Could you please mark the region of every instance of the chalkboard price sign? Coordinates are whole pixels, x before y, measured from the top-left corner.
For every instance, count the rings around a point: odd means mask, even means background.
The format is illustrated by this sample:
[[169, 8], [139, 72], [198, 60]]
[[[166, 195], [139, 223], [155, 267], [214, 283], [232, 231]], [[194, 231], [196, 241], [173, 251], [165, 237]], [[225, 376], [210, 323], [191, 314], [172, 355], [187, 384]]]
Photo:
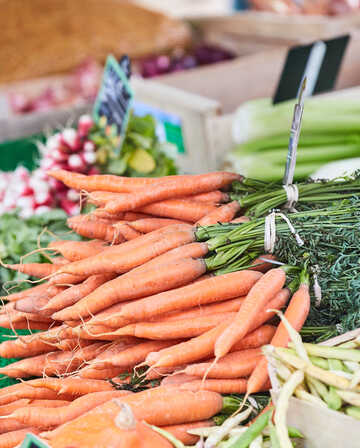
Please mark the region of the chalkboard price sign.
[[21, 448], [50, 448], [50, 446], [46, 443], [33, 434], [29, 433], [30, 434], [27, 434], [24, 440], [21, 445]]
[[112, 55], [108, 56], [104, 71], [101, 86], [94, 106], [93, 115], [96, 122], [106, 119], [106, 124], [114, 129], [116, 134], [121, 137], [125, 134], [129, 113], [133, 98], [133, 93], [129, 83], [129, 77], [131, 73], [131, 68], [129, 59], [126, 55], [120, 60], [120, 65]]

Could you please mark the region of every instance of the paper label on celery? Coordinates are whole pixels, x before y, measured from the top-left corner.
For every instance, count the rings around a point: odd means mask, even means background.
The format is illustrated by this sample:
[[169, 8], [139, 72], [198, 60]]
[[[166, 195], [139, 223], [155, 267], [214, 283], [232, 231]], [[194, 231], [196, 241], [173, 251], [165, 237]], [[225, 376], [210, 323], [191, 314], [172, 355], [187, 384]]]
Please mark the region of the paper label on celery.
[[26, 436], [20, 447], [23, 448], [50, 448], [50, 446], [42, 440], [33, 434], [30, 433], [26, 435]]
[[134, 95], [129, 83], [129, 79], [131, 72], [130, 60], [125, 56], [121, 59], [120, 63], [111, 55], [109, 55], [105, 66], [102, 81], [93, 111], [93, 116], [96, 122], [100, 125], [107, 128], [107, 132], [115, 138], [116, 142], [116, 151], [119, 155], [121, 146], [128, 122], [130, 110]]
[[308, 80], [308, 88], [305, 96], [316, 94], [332, 90], [334, 87], [341, 64], [344, 55], [351, 35], [344, 35], [339, 37], [327, 40], [320, 41], [307, 45], [293, 47], [289, 49], [279, 82], [273, 100], [273, 104], [293, 99], [298, 96], [299, 87], [305, 75]]

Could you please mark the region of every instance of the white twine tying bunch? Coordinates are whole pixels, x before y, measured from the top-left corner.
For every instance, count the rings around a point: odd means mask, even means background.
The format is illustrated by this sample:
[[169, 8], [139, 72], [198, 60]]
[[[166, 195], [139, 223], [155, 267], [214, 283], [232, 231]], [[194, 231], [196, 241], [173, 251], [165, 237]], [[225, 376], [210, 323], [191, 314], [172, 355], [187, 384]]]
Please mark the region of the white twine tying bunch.
[[276, 234], [276, 221], [275, 219], [277, 215], [282, 218], [287, 224], [291, 232], [294, 236], [298, 245], [303, 247], [304, 242], [296, 231], [294, 227], [291, 223], [288, 217], [287, 217], [282, 213], [274, 211], [267, 215], [265, 219], [264, 240], [264, 246], [265, 252], [271, 253], [275, 250]]
[[296, 210], [293, 206], [298, 202], [299, 196], [299, 192], [298, 188], [296, 184], [290, 184], [288, 185], [283, 185], [283, 187], [286, 193], [287, 197], [287, 201], [285, 205], [284, 204], [284, 208], [289, 210], [292, 212], [296, 212]]

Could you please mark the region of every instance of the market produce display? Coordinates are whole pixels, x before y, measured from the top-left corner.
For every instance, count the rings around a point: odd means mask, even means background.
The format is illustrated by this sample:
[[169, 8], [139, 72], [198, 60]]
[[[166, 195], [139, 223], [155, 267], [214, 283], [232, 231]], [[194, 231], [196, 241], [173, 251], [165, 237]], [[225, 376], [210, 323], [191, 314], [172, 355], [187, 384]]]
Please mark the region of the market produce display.
[[[286, 161], [290, 126], [294, 102], [290, 101], [272, 105], [271, 99], [260, 99], [247, 102], [240, 106], [236, 112], [233, 124], [233, 137], [237, 145], [226, 157], [226, 168], [230, 168], [247, 176], [262, 180], [277, 181], [282, 179], [284, 165]], [[308, 98], [302, 122], [302, 128], [295, 174], [295, 180], [305, 179], [327, 162], [357, 157], [360, 151], [358, 118], [359, 110], [358, 101], [347, 98], [324, 98]]]
[[[299, 331], [312, 341], [356, 327], [357, 285], [343, 278], [356, 267], [359, 256], [356, 242], [359, 222], [358, 177], [327, 182], [298, 183], [298, 211], [271, 212], [275, 207], [288, 206], [288, 192], [278, 184], [248, 179], [233, 173], [225, 172], [157, 178], [125, 177], [104, 174], [88, 175], [57, 169], [46, 174], [76, 191], [84, 191], [92, 209], [86, 214], [68, 218], [68, 226], [87, 241], [55, 240], [39, 251], [51, 257], [48, 263], [27, 262], [3, 265], [11, 271], [24, 272], [43, 281], [29, 289], [4, 296], [0, 325], [17, 329], [31, 328], [44, 331], [0, 343], [0, 356], [4, 358], [24, 358], [0, 368], [0, 374], [29, 381], [4, 388], [0, 393], [0, 407], [4, 406], [3, 422], [8, 424], [4, 437], [16, 437], [15, 431], [31, 428], [53, 447], [80, 446], [87, 439], [87, 446], [99, 446], [101, 440], [124, 432], [124, 440], [136, 440], [143, 428], [141, 421], [145, 419], [147, 437], [180, 447], [196, 443], [199, 436], [206, 438], [205, 447], [290, 447], [292, 437], [302, 437], [294, 428], [287, 428], [286, 413], [290, 385], [303, 382], [303, 372], [298, 373], [280, 396], [272, 421], [273, 410], [266, 411], [250, 426], [243, 425], [254, 411], [251, 397], [250, 408], [242, 408], [242, 400], [229, 394], [243, 394], [256, 397], [274, 387], [273, 373], [267, 367], [269, 352], [293, 355], [291, 341], [307, 350], [318, 345], [299, 343]], [[54, 400], [62, 400], [61, 406], [52, 410], [29, 407], [23, 400], [49, 400], [49, 408], [54, 407]], [[122, 414], [132, 424], [128, 427], [118, 426]], [[238, 409], [236, 417], [228, 416]]]

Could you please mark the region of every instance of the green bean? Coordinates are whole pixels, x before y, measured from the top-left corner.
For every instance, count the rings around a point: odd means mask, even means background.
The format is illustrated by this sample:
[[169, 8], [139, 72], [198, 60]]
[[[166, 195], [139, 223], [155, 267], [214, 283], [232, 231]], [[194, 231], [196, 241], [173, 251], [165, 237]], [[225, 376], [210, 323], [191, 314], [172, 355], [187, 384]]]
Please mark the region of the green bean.
[[342, 407], [342, 400], [339, 395], [338, 396], [337, 390], [334, 386], [330, 386], [329, 389], [328, 399], [327, 401], [328, 405], [331, 409], [338, 410]]
[[328, 360], [320, 357], [314, 356], [310, 356], [310, 361], [316, 366], [325, 370], [329, 370], [329, 364]]
[[290, 438], [304, 438], [304, 436], [298, 429], [291, 426], [288, 426], [288, 433]]
[[235, 436], [230, 439], [226, 443], [222, 445], [225, 448], [247, 448], [253, 440], [257, 438], [261, 434], [263, 430], [267, 425], [274, 409], [270, 409], [270, 410], [263, 414], [259, 416], [256, 420], [246, 431], [246, 432], [239, 436]]
[[334, 347], [325, 346], [307, 343], [303, 343], [304, 346], [308, 354], [318, 356], [325, 358], [329, 358], [341, 360], [344, 360], [360, 362], [360, 350], [354, 349]]
[[345, 371], [344, 367], [344, 363], [338, 359], [329, 359], [328, 362], [329, 366], [329, 370], [341, 371]]
[[347, 415], [348, 415], [359, 420], [360, 420], [360, 407], [356, 406], [348, 406], [345, 411]]

